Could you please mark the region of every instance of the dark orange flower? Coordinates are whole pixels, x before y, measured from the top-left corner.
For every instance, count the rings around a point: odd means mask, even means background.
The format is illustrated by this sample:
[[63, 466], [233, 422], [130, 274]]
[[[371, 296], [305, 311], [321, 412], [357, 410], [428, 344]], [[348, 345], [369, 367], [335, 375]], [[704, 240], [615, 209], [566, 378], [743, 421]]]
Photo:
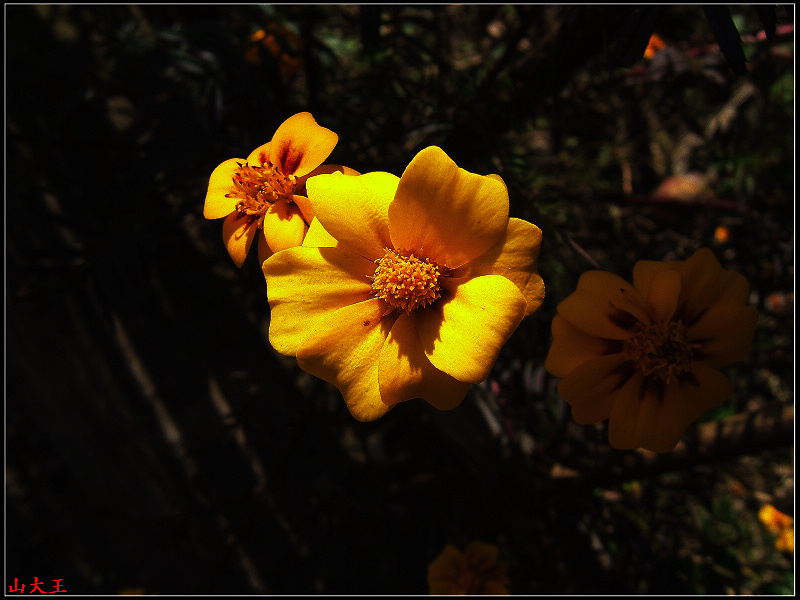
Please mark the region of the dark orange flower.
[[647, 46], [644, 53], [644, 58], [648, 59], [652, 59], [658, 51], [664, 48], [666, 44], [662, 39], [657, 33], [653, 33], [650, 38]]
[[718, 369], [743, 359], [750, 349], [758, 317], [756, 307], [746, 305], [750, 285], [742, 275], [723, 269], [709, 249], [701, 249], [686, 261], [638, 261], [634, 268], [632, 285], [616, 275], [602, 271], [590, 271], [581, 276], [576, 291], [560, 303], [552, 323], [553, 342], [545, 362], [546, 370], [562, 379], [558, 387], [560, 394], [571, 406], [574, 419], [581, 424], [590, 424], [609, 419], [609, 443], [617, 449], [644, 448], [663, 453], [672, 450], [687, 427], [704, 413], [726, 401], [732, 395], [733, 385]]
[[446, 546], [442, 553], [429, 565], [428, 572], [429, 594], [434, 595], [508, 595], [507, 561], [498, 560], [499, 550], [497, 546], [480, 542], [474, 540], [463, 553], [451, 545]]
[[254, 239], [258, 236], [258, 256], [260, 264], [275, 252], [301, 244], [314, 214], [305, 192], [305, 181], [314, 175], [339, 171], [349, 175], [358, 175], [356, 171], [343, 166], [322, 164], [332, 151], [338, 141], [338, 134], [317, 124], [309, 112], [301, 112], [287, 119], [278, 129], [270, 142], [257, 148], [245, 159], [230, 158], [215, 168], [211, 175], [204, 206], [204, 216], [208, 219], [226, 218], [223, 224], [223, 239], [230, 255], [238, 267], [243, 264]]

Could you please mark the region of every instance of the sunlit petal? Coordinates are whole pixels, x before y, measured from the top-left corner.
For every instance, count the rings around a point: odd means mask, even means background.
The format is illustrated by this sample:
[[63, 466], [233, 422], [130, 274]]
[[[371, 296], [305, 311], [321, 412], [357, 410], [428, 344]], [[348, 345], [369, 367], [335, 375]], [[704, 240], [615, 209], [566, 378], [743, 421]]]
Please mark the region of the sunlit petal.
[[298, 178], [295, 184], [295, 193], [293, 200], [300, 208], [306, 222], [310, 224], [315, 216], [311, 202], [307, 197], [306, 183], [308, 179], [314, 176], [322, 174], [331, 174], [337, 172], [347, 175], [359, 175], [360, 173], [348, 167], [339, 165], [328, 164], [322, 165], [302, 177]]
[[223, 240], [227, 250], [237, 267], [241, 267], [244, 262], [258, 230], [257, 224], [257, 220], [249, 216], [234, 212], [227, 217], [223, 223]]
[[289, 248], [301, 245], [307, 230], [307, 226], [299, 209], [296, 205], [285, 200], [280, 200], [270, 206], [264, 215], [263, 231], [269, 247], [272, 253]]
[[332, 152], [338, 141], [338, 135], [332, 131], [319, 125], [310, 113], [302, 112], [292, 116], [281, 124], [272, 139], [268, 152], [269, 161], [284, 175], [293, 175], [300, 177], [309, 173], [322, 164]]
[[336, 239], [331, 236], [324, 228], [321, 224], [318, 219], [315, 218], [311, 223], [304, 239], [302, 245], [306, 247], [337, 247], [338, 243]]
[[384, 403], [391, 405], [414, 398], [422, 398], [440, 410], [449, 410], [461, 403], [468, 391], [470, 384], [459, 381], [437, 369], [432, 365], [423, 351], [412, 315], [403, 312], [394, 324], [380, 354], [379, 380], [381, 395]]
[[289, 355], [295, 355], [303, 336], [316, 320], [337, 309], [366, 300], [371, 297], [372, 289], [367, 275], [371, 275], [375, 265], [361, 257], [344, 252], [337, 248], [318, 248], [296, 247], [275, 254], [265, 261], [262, 266], [266, 281], [271, 313], [269, 332], [270, 342], [277, 351]]
[[237, 203], [238, 199], [225, 196], [232, 190], [233, 175], [243, 159], [233, 159], [229, 159], [217, 166], [211, 174], [203, 211], [204, 217], [208, 219], [215, 219], [225, 217], [234, 211]]
[[489, 250], [460, 269], [467, 277], [475, 277], [488, 274], [497, 274], [502, 275], [515, 283], [526, 298], [526, 316], [530, 315], [540, 307], [544, 299], [545, 287], [542, 278], [536, 271], [542, 236], [541, 230], [535, 225], [521, 219], [511, 218], [505, 233]]
[[328, 175], [319, 175], [307, 180], [307, 190], [316, 216], [324, 227], [338, 242], [361, 256], [374, 260], [383, 255], [384, 248], [391, 247], [388, 219], [388, 208], [400, 180], [395, 176], [388, 173], [377, 172], [356, 176], [348, 176], [338, 172]]
[[508, 194], [504, 184], [491, 177], [477, 175], [461, 169], [438, 147], [428, 147], [417, 154], [405, 170], [400, 180], [395, 197], [389, 208], [389, 218], [391, 238], [394, 248], [406, 251], [419, 251], [439, 265], [456, 268], [487, 252], [503, 236], [508, 223]]
[[431, 306], [414, 312], [423, 349], [427, 357], [436, 368], [463, 382], [478, 383], [484, 381], [488, 376], [502, 347], [522, 320], [526, 306], [525, 298], [514, 283], [499, 275], [486, 275], [471, 280], [457, 287]]
[[303, 370], [336, 386], [341, 392], [352, 415], [360, 421], [371, 421], [384, 415], [391, 407], [382, 402], [378, 378], [381, 351], [393, 321], [393, 317], [382, 317], [385, 307], [381, 300], [370, 299], [326, 314], [308, 325], [306, 334], [303, 338], [297, 353], [298, 364]]

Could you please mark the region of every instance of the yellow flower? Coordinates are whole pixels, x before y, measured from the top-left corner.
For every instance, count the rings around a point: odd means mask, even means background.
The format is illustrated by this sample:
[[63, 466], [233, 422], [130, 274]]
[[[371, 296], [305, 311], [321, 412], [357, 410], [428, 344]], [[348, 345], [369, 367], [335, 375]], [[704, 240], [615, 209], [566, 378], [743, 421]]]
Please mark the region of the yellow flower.
[[544, 297], [544, 285], [536, 270], [542, 232], [526, 220], [509, 219], [508, 191], [499, 176], [480, 176], [461, 169], [438, 147], [422, 149], [399, 178], [383, 171], [348, 177], [337, 173], [314, 177], [306, 183], [316, 217], [302, 246], [277, 253], [263, 264], [271, 310], [270, 341], [279, 352], [296, 357], [302, 369], [335, 385], [342, 393], [351, 413], [362, 422], [377, 419], [396, 404], [412, 398], [422, 398], [443, 411], [458, 406], [472, 384], [486, 380], [501, 348], [524, 318], [540, 307]]
[[247, 159], [230, 158], [215, 168], [210, 177], [204, 208], [204, 216], [208, 219], [226, 218], [223, 224], [223, 237], [227, 250], [237, 266], [241, 267], [257, 234], [259, 264], [276, 251], [301, 244], [314, 215], [305, 193], [305, 181], [313, 175], [338, 171], [349, 174], [358, 174], [350, 168], [333, 165], [321, 165], [330, 154], [338, 141], [338, 134], [317, 124], [310, 113], [304, 112], [290, 117], [278, 129], [270, 142], [255, 149]]
[[610, 445], [619, 449], [645, 448], [662, 453], [672, 450], [688, 426], [705, 412], [721, 404], [731, 396], [734, 387], [719, 369], [743, 359], [750, 349], [758, 318], [756, 307], [746, 306], [749, 284], [742, 275], [723, 269], [710, 250], [703, 248], [685, 261], [638, 261], [633, 270], [633, 286], [615, 274], [591, 270], [580, 277], [576, 291], [560, 303], [552, 323], [553, 342], [545, 362], [546, 370], [562, 379], [558, 386], [560, 394], [571, 406], [574, 419], [580, 424], [590, 424], [609, 419], [608, 433]]
[[429, 594], [434, 595], [508, 595], [507, 561], [498, 561], [499, 549], [494, 545], [473, 541], [463, 553], [451, 545], [446, 546], [442, 553], [429, 565], [428, 572]]

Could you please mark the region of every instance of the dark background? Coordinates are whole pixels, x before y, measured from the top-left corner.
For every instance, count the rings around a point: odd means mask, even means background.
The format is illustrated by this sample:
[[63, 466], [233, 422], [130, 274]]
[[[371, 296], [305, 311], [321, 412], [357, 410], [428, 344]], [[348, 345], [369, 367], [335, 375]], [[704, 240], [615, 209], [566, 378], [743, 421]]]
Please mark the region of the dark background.
[[[509, 562], [512, 594], [793, 593], [793, 555], [779, 552], [755, 515], [765, 502], [793, 515], [794, 70], [792, 5], [777, 7], [775, 36], [757, 37], [769, 22], [751, 5], [731, 9], [747, 62], [746, 74], [721, 53], [712, 18], [697, 7], [481, 6], [6, 6], [6, 584], [61, 581], [68, 592], [88, 594], [426, 594], [426, 567], [448, 543], [463, 548], [474, 539], [496, 544]], [[437, 144], [470, 172], [502, 174], [510, 189], [512, 215], [535, 222], [544, 232], [540, 269], [548, 291], [544, 306], [524, 322], [503, 350], [492, 374], [455, 411], [439, 412], [420, 400], [404, 403], [373, 424], [354, 421], [336, 389], [304, 373], [269, 347], [267, 289], [254, 255], [238, 270], [222, 246], [221, 223], [201, 217], [208, 177], [215, 166], [267, 142], [283, 119], [306, 109], [340, 137], [329, 162], [399, 174], [421, 148]], [[724, 266], [745, 274], [762, 317], [748, 359], [726, 370], [737, 388], [732, 399], [689, 430], [677, 451], [661, 457], [609, 449], [604, 425], [577, 427], [541, 365], [548, 349], [550, 319], [584, 270], [599, 267], [629, 278], [636, 259], [685, 259], [701, 246], [711, 247]], [[641, 59], [641, 43], [654, 29], [668, 44], [653, 59]], [[248, 41], [260, 29], [268, 41]]]

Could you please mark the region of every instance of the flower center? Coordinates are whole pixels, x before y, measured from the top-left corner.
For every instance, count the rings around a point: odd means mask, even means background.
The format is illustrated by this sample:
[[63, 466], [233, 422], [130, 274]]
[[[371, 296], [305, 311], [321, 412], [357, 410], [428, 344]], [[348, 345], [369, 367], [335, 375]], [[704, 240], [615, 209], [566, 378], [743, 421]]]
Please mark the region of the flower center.
[[687, 327], [680, 321], [667, 321], [648, 326], [638, 323], [636, 335], [627, 342], [627, 349], [640, 371], [647, 377], [657, 378], [668, 384], [682, 374], [691, 371], [691, 360], [699, 344], [687, 342]]
[[235, 208], [239, 213], [256, 218], [262, 217], [272, 204], [282, 199], [291, 201], [296, 186], [296, 177], [292, 175], [285, 175], [269, 162], [259, 165], [250, 165], [246, 163], [239, 163], [239, 168], [234, 172], [231, 191], [225, 196], [239, 199]]
[[413, 252], [406, 255], [389, 248], [385, 248], [383, 257], [375, 261], [378, 265], [372, 277], [372, 287], [376, 297], [382, 299], [394, 309], [402, 310], [409, 312], [419, 307], [426, 307], [441, 296], [439, 278], [445, 273], [446, 268], [437, 265], [424, 256], [416, 256]]

